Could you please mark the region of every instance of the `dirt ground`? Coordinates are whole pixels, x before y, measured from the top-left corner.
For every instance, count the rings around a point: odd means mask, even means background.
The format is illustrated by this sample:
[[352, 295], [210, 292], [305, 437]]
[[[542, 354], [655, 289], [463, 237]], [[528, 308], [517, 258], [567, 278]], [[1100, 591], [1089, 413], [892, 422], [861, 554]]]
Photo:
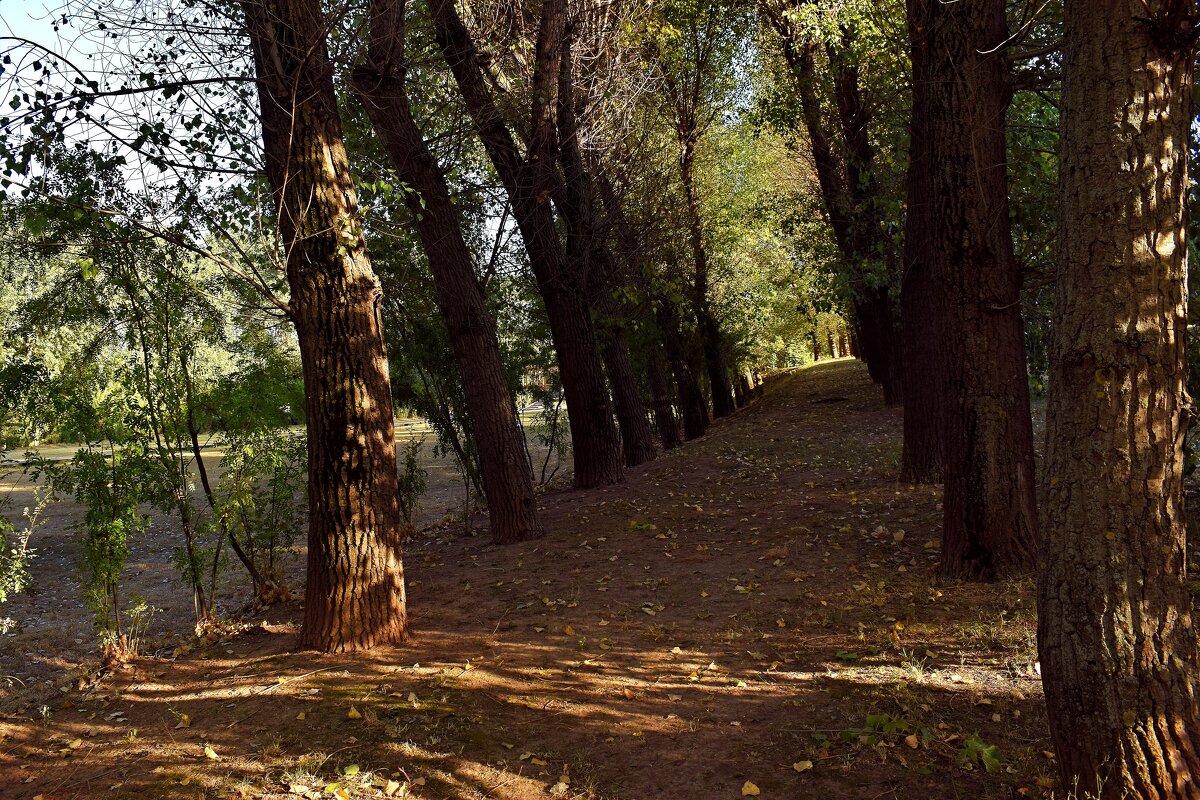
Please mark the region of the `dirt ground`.
[[[405, 550], [413, 637], [409, 645], [345, 658], [294, 651], [299, 605], [273, 606], [221, 638], [187, 643], [178, 623], [158, 655], [100, 676], [81, 659], [91, 642], [86, 613], [65, 579], [21, 601], [42, 620], [0, 648], [0, 674], [17, 676], [0, 705], [0, 794], [6, 798], [164, 797], [181, 798], [372, 797], [635, 800], [654, 798], [1002, 798], [1048, 795], [1055, 772], [1035, 664], [1033, 582], [967, 585], [937, 581], [939, 490], [897, 483], [902, 414], [886, 408], [859, 363], [840, 360], [789, 373], [769, 381], [764, 398], [713, 426], [707, 436], [635, 470], [616, 488], [543, 495], [544, 539], [501, 549], [450, 526], [420, 533]], [[141, 552], [142, 574], [177, 606], [188, 600], [179, 579], [151, 552]], [[42, 544], [40, 555], [64, 575], [71, 553]]]

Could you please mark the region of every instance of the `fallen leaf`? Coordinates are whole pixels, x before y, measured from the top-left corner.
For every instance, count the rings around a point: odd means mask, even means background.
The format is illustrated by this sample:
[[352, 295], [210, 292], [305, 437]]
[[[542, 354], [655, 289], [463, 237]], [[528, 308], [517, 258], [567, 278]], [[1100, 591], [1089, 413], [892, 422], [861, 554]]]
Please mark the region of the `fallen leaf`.
[[361, 713], [352, 705], [347, 712], [347, 719], [354, 720], [358, 720], [362, 719]]
[[802, 760], [793, 763], [792, 768], [797, 772], [802, 773], [813, 769], [814, 763], [810, 760]]
[[173, 727], [176, 729], [186, 728], [190, 727], [190, 717], [186, 714], [180, 714], [177, 724]]
[[742, 787], [742, 796], [759, 796], [761, 793], [759, 788], [751, 781], [747, 780]]
[[205, 757], [211, 760], [219, 760], [221, 758], [211, 746], [205, 744], [203, 751]]

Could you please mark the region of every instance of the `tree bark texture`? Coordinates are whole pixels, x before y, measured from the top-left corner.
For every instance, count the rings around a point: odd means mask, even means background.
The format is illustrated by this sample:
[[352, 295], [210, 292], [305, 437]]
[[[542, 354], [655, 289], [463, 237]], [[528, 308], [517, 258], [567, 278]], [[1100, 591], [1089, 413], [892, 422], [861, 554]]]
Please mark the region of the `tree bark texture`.
[[912, 71], [912, 104], [907, 182], [907, 208], [904, 233], [903, 272], [900, 295], [904, 372], [908, 379], [905, 386], [901, 480], [912, 484], [935, 483], [942, 481], [944, 440], [943, 428], [945, 380], [940, 319], [943, 308], [938, 302], [934, 278], [930, 205], [933, 154], [930, 149], [928, 114], [930, 89], [928, 28], [931, 0], [908, 0], [907, 9]]
[[1066, 1], [1059, 212], [1060, 239], [1055, 328], [1048, 399], [1046, 521], [1039, 592], [1039, 649], [1051, 730], [1064, 785], [1078, 787], [1079, 796], [1157, 800], [1200, 797], [1200, 715], [1195, 694], [1200, 673], [1186, 572], [1182, 447], [1190, 416], [1186, 385], [1186, 235], [1187, 153], [1192, 111], [1195, 3], [1169, 0]]
[[930, 161], [933, 269], [946, 317], [942, 338], [946, 363], [944, 528], [941, 571], [946, 576], [983, 580], [1032, 569], [1036, 550], [1037, 523], [1031, 417], [1020, 303], [1020, 275], [1013, 252], [1008, 205], [1005, 117], [1010, 97], [1008, 64], [1002, 46], [1008, 37], [1004, 0], [976, 0], [956, 3], [932, 3], [929, 46], [931, 55], [929, 145], [938, 158]]
[[429, 4], [439, 47], [456, 81], [473, 124], [507, 192], [547, 314], [566, 402], [572, 441], [575, 487], [585, 488], [618, 482], [624, 477], [621, 442], [613, 420], [590, 309], [581, 276], [569, 267], [555, 222], [551, 200], [561, 181], [557, 171], [557, 139], [554, 113], [565, 16], [564, 0], [544, 0], [537, 41], [528, 157], [522, 157], [486, 83], [486, 68], [452, 0], [432, 0]]
[[274, 190], [290, 291], [289, 312], [297, 330], [305, 383], [310, 517], [308, 537], [307, 578], [301, 646], [332, 652], [352, 651], [404, 640], [407, 626], [401, 544], [404, 530], [399, 507], [392, 399], [379, 306], [381, 290], [372, 269], [358, 218], [357, 199], [344, 146], [325, 38], [328, 26], [317, 0], [260, 0], [243, 3], [258, 77], [267, 176]]
[[395, 0], [374, 0], [371, 12], [371, 35], [366, 64], [353, 71], [352, 84], [398, 175], [409, 185], [404, 199], [412, 213], [434, 280], [436, 301], [447, 326], [476, 442], [492, 537], [498, 543], [513, 543], [540, 535], [530, 467], [519, 422], [506, 379], [497, 336], [496, 321], [487, 306], [443, 171], [427, 146], [412, 115], [405, 85], [403, 54], [403, 5]]

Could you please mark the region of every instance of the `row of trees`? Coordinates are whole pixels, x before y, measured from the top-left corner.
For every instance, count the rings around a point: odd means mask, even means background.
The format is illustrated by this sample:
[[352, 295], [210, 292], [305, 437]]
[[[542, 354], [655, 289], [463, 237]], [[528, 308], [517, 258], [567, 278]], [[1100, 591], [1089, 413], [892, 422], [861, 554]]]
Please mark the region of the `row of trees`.
[[[749, 122], [721, 108], [743, 91], [752, 13], [709, 3], [684, 2], [654, 9], [556, 1], [519, 8], [381, 1], [330, 8], [314, 0], [247, 3], [228, 9], [184, 0], [148, 4], [113, 1], [64, 7], [53, 23], [90, 62], [35, 42], [12, 40], [3, 64], [10, 111], [3, 118], [6, 187], [17, 215], [35, 221], [32, 245], [59, 260], [95, 263], [116, 258], [101, 245], [118, 237], [158, 237], [167, 247], [148, 258], [197, 258], [218, 264], [256, 315], [282, 315], [294, 325], [307, 433], [309, 522], [304, 644], [321, 650], [351, 650], [404, 639], [406, 628], [400, 545], [406, 532], [393, 422], [397, 399], [424, 412], [486, 502], [493, 539], [503, 544], [539, 535], [528, 436], [514, 405], [532, 373], [550, 378], [544, 399], [554, 444], [555, 387], [565, 396], [576, 487], [620, 482], [624, 470], [705, 432], [710, 422], [749, 400], [760, 369], [791, 364], [846, 344], [828, 271], [807, 262], [805, 238], [752, 183], [731, 191], [723, 182], [746, 171], [804, 173], [778, 141], [760, 142]], [[161, 268], [155, 275], [186, 295], [197, 289]], [[190, 465], [176, 464], [185, 484]]]
[[[7, 67], [14, 111], [3, 119], [8, 183], [89, 215], [108, 212], [84, 187], [46, 192], [56, 153], [82, 149], [106, 167], [136, 165], [147, 188], [172, 187], [155, 223], [136, 223], [206, 255], [252, 236], [286, 280], [284, 293], [243, 246], [223, 262], [294, 323], [304, 378], [311, 508], [303, 643], [332, 651], [403, 640], [406, 630], [391, 369], [386, 315], [403, 326], [410, 281], [391, 265], [395, 253], [419, 254], [458, 378], [441, 405], [468, 430], [496, 541], [515, 542], [541, 533], [502, 324], [512, 309], [495, 299], [508, 278], [528, 268], [527, 319], [538, 319], [567, 405], [576, 487], [602, 486], [729, 413], [749, 396], [748, 370], [776, 365], [800, 341], [814, 354], [848, 320], [846, 348], [862, 357], [889, 404], [905, 406], [903, 480], [945, 483], [942, 574], [982, 580], [1040, 569], [1040, 643], [1052, 726], [1065, 778], [1083, 791], [1151, 797], [1194, 795], [1197, 658], [1185, 578], [1182, 484], [1185, 395], [1186, 168], [1195, 4], [1184, 0], [1097, 3], [765, 0], [756, 5], [692, 0], [645, 5], [548, 0], [523, 5], [375, 0], [330, 9], [316, 0], [248, 0], [232, 10], [191, 2], [110, 3], [65, 12], [60, 25], [85, 27], [98, 54], [137, 56], [100, 76], [57, 53], [19, 42]], [[1039, 531], [1030, 394], [1049, 364], [1047, 522]], [[384, 301], [385, 286], [399, 290], [399, 306]], [[200, 225], [179, 210], [203, 211]]]
[[[764, 9], [791, 72], [828, 219], [855, 290], [853, 311], [865, 359], [888, 402], [904, 404], [904, 481], [945, 482], [942, 575], [985, 580], [1039, 569], [1039, 646], [1051, 726], [1065, 784], [1077, 797], [1197, 797], [1197, 649], [1187, 585], [1183, 501], [1184, 441], [1190, 422], [1186, 384], [1186, 202], [1196, 11], [1193, 2], [1018, 4], [1001, 0], [949, 3], [909, 0], [904, 8], [911, 79], [902, 244], [889, 236], [876, 146], [889, 142], [870, 127], [889, 125], [886, 108], [865, 103], [856, 40], [879, 31], [877, 8], [848, 13], [844, 4], [800, 3]], [[1044, 522], [1039, 532], [1026, 341], [1031, 332], [1039, 350], [1045, 334], [1022, 319], [1022, 307], [1044, 300], [1035, 263], [1048, 254], [1055, 261], [1054, 330], [1050, 336]], [[1040, 197], [1027, 184], [1010, 189], [1010, 177], [1027, 180], [1029, 134], [1009, 127], [1045, 129], [1046, 109], [1060, 119], [1058, 198]], [[1032, 259], [1018, 257], [1034, 225], [1041, 218], [1042, 237]], [[1029, 215], [1034, 200], [1051, 216]]]

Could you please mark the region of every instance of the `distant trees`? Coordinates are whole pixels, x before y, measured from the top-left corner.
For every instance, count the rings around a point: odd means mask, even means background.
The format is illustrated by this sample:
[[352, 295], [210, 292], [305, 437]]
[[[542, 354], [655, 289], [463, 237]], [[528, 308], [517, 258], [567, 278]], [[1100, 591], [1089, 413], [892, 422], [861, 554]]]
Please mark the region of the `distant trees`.
[[438, 306], [444, 317], [460, 375], [477, 446], [493, 539], [501, 544], [520, 541], [541, 534], [534, 503], [532, 474], [520, 426], [509, 390], [497, 336], [496, 322], [489, 309], [442, 168], [426, 144], [413, 114], [407, 91], [404, 46], [406, 33], [405, 4], [396, 0], [376, 0], [370, 6], [370, 28], [365, 62], [354, 69], [352, 84], [386, 150], [392, 167], [409, 187], [403, 198], [414, 218], [435, 285]]
[[1197, 704], [1198, 656], [1191, 597], [1186, 582], [1186, 535], [1183, 498], [1184, 438], [1191, 423], [1185, 365], [1187, 240], [1185, 222], [1189, 130], [1193, 123], [1196, 4], [1185, 0], [1142, 2], [1065, 2], [1057, 323], [1051, 358], [1047, 440], [1045, 530], [1039, 586], [1039, 650], [1051, 730], [1064, 787], [1081, 797], [1200, 798], [1200, 709]]

